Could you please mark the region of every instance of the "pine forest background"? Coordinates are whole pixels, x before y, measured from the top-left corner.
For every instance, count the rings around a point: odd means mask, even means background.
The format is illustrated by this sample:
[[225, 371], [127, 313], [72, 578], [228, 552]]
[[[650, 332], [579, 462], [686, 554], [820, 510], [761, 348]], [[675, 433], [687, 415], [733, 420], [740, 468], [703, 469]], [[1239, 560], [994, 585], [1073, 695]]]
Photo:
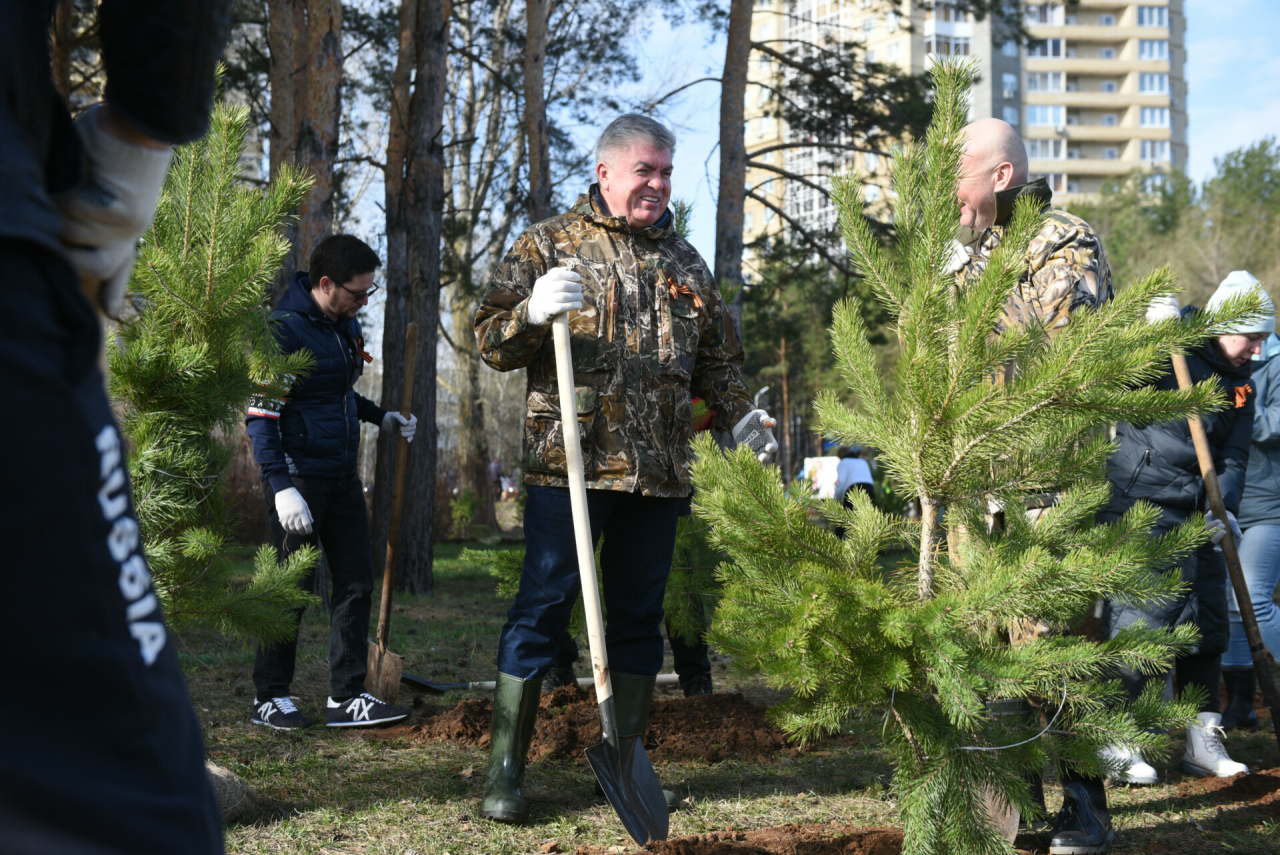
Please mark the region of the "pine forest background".
[[[524, 372], [500, 374], [480, 365], [469, 324], [493, 265], [525, 225], [564, 210], [591, 181], [593, 138], [612, 117], [631, 109], [671, 122], [671, 108], [690, 87], [719, 87], [719, 175], [676, 175], [673, 197], [679, 199], [700, 179], [717, 186], [715, 255], [706, 257], [733, 300], [743, 330], [748, 386], [778, 418], [783, 478], [789, 480], [822, 443], [812, 403], [821, 391], [837, 387], [828, 333], [835, 304], [852, 297], [887, 372], [895, 356], [879, 306], [853, 271], [837, 234], [816, 234], [788, 221], [783, 237], [743, 247], [743, 202], [759, 189], [745, 185], [749, 156], [742, 127], [748, 63], [766, 56], [788, 76], [785, 92], [770, 102], [775, 115], [831, 156], [815, 176], [779, 174], [777, 180], [826, 186], [842, 151], [890, 153], [894, 140], [922, 134], [933, 109], [926, 81], [866, 60], [857, 44], [793, 45], [751, 41], [755, 0], [593, 0], [557, 4], [538, 0], [236, 0], [220, 98], [248, 110], [250, 127], [240, 181], [266, 187], [285, 169], [295, 167], [312, 182], [286, 235], [293, 244], [272, 289], [273, 301], [319, 239], [338, 230], [361, 236], [383, 256], [382, 289], [362, 317], [374, 357], [357, 390], [388, 407], [397, 406], [403, 373], [403, 324], [414, 319], [424, 331], [414, 397], [421, 428], [410, 463], [400, 585], [416, 593], [432, 592], [432, 542], [458, 534], [456, 497], [474, 493], [465, 527], [497, 525], [485, 467], [495, 457], [509, 475], [518, 466], [524, 411]], [[1076, 208], [1102, 235], [1118, 283], [1168, 263], [1189, 302], [1200, 304], [1229, 270], [1247, 267], [1271, 290], [1280, 267], [1280, 146], [1263, 138], [1220, 158], [1215, 173], [1199, 186], [1178, 173], [1154, 192], [1137, 175], [1112, 180], [1096, 203]], [[52, 33], [55, 82], [75, 109], [99, 100], [104, 76], [96, 46], [96, 0], [61, 0]], [[726, 44], [720, 75], [690, 80], [676, 68], [659, 84], [642, 79], [640, 58], [649, 32], [659, 25], [696, 25]], [[258, 473], [242, 433], [227, 489], [243, 541], [260, 541], [266, 526]], [[391, 465], [375, 428], [365, 425], [361, 465], [373, 512], [376, 552], [385, 541]], [[956, 0], [978, 15], [993, 15], [1021, 39], [1021, 3]], [[892, 252], [895, 236], [891, 216], [881, 218], [875, 234]], [[870, 0], [879, 9], [902, 4]]]

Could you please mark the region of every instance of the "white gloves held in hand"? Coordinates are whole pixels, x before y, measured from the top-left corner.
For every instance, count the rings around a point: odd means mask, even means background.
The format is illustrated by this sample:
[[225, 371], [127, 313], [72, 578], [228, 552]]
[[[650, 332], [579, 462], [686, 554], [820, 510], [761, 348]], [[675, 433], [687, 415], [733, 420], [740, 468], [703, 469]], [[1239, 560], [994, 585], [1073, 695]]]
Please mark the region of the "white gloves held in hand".
[[137, 241], [149, 226], [165, 182], [172, 155], [172, 149], [154, 149], [136, 145], [117, 138], [102, 127], [104, 104], [86, 110], [75, 123], [84, 149], [87, 171], [84, 182], [72, 192], [57, 200], [62, 216], [61, 238], [70, 261], [83, 281], [99, 290], [90, 294], [109, 317], [118, 316], [132, 270]]
[[1180, 308], [1178, 300], [1171, 295], [1154, 298], [1148, 308], [1146, 315], [1147, 322], [1152, 324], [1167, 320], [1177, 320], [1180, 316]]
[[583, 292], [580, 275], [564, 268], [553, 268], [536, 280], [531, 294], [527, 302], [527, 315], [529, 323], [535, 326], [542, 326], [549, 323], [558, 315], [567, 311], [581, 309], [583, 305]]
[[381, 422], [381, 430], [385, 432], [398, 425], [400, 434], [407, 442], [412, 442], [416, 432], [417, 420], [415, 414], [406, 419], [397, 411], [388, 411]]
[[1217, 552], [1222, 552], [1220, 544], [1225, 537], [1229, 528], [1237, 543], [1242, 539], [1243, 533], [1239, 526], [1235, 515], [1228, 511], [1226, 524], [1216, 518], [1211, 509], [1205, 516], [1206, 529], [1211, 532], [1211, 540]]
[[311, 533], [313, 529], [313, 518], [306, 502], [296, 487], [291, 487], [275, 494], [275, 506], [281, 525], [287, 533], [302, 535]]
[[777, 451], [778, 445], [771, 431], [776, 422], [762, 409], [753, 409], [733, 427], [732, 434], [736, 444], [747, 444], [756, 455], [759, 462], [764, 462], [771, 453]]
[[962, 243], [958, 240], [953, 239], [950, 246], [947, 264], [944, 272], [949, 275], [953, 275], [958, 273], [962, 270], [970, 263], [971, 259], [968, 251]]

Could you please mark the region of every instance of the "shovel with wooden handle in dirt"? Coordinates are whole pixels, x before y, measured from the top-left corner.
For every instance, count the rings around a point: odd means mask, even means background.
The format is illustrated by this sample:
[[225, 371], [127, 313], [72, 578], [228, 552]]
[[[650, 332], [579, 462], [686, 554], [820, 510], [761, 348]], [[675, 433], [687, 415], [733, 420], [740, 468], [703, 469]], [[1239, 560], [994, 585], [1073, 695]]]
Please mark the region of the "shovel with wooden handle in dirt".
[[588, 760], [606, 797], [630, 835], [640, 845], [667, 838], [669, 826], [668, 811], [659, 781], [643, 746], [643, 736], [623, 739], [618, 734], [617, 717], [604, 640], [604, 626], [596, 575], [582, 456], [570, 346], [568, 314], [557, 315], [553, 324], [553, 333], [560, 407], [576, 547], [597, 701], [601, 718], [602, 742], [586, 750]]
[[[376, 641], [369, 641], [367, 664], [366, 688], [374, 696], [393, 705], [398, 698], [403, 670], [403, 658], [387, 649], [397, 549], [401, 522], [403, 491], [407, 460], [408, 441], [397, 431], [395, 464], [385, 566]], [[409, 323], [406, 330], [405, 355], [405, 370], [400, 412], [406, 420], [410, 416], [413, 382], [417, 348], [418, 326], [414, 323]]]
[[[1280, 699], [1257, 623], [1234, 537], [1230, 529], [1219, 483], [1211, 452], [1202, 422], [1197, 416], [1187, 419], [1214, 518], [1228, 527], [1225, 535], [1220, 543], [1227, 566], [1254, 663], [1257, 682], [1276, 727], [1276, 740], [1280, 744]], [[1193, 383], [1185, 358], [1181, 353], [1174, 353], [1172, 359], [1176, 378], [1180, 389], [1191, 389]]]

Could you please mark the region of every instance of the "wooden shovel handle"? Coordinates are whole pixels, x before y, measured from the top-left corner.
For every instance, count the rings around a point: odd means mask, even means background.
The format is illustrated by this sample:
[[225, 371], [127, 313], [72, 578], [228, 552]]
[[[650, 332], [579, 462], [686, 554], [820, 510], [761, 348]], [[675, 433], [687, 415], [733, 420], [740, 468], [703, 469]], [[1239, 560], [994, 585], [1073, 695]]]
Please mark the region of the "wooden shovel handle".
[[[1226, 534], [1220, 542], [1255, 666], [1256, 678], [1266, 704], [1271, 709], [1273, 718], [1279, 723], [1280, 699], [1266, 655], [1266, 649], [1261, 637], [1234, 537], [1231, 531], [1212, 454], [1202, 422], [1197, 416], [1188, 417], [1188, 423], [1211, 508], [1215, 518], [1227, 526]], [[1179, 388], [1189, 389], [1194, 385], [1185, 358], [1181, 353], [1173, 353], [1172, 361]], [[1280, 727], [1276, 737], [1280, 743]]]
[[552, 331], [554, 343], [560, 409], [577, 555], [597, 701], [603, 705], [612, 695], [604, 637], [604, 626], [596, 574], [578, 421], [567, 312], [554, 318]]
[[[377, 642], [380, 649], [386, 651], [388, 643], [393, 584], [396, 564], [396, 554], [401, 526], [403, 490], [407, 460], [408, 441], [397, 431], [396, 452], [386, 556], [377, 635]], [[400, 413], [405, 419], [410, 416], [417, 349], [418, 327], [416, 323], [408, 323], [406, 331], [404, 356], [405, 366]]]

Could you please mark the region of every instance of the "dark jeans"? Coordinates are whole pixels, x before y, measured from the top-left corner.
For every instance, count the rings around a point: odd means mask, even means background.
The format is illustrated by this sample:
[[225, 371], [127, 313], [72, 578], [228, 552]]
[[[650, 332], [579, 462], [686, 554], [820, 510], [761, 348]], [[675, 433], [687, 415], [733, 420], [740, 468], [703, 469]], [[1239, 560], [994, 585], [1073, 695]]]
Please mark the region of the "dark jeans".
[[[275, 511], [275, 494], [269, 484], [263, 484], [273, 541], [281, 559], [307, 544], [324, 547], [332, 580], [329, 656], [332, 698], [341, 701], [365, 691], [373, 572], [370, 534], [362, 486], [357, 476], [339, 479], [293, 477], [294, 485], [307, 503], [313, 518], [313, 532], [308, 535], [286, 534]], [[265, 647], [259, 644], [252, 673], [258, 700], [288, 695], [294, 674], [297, 646], [296, 634], [291, 640]], [[313, 590], [314, 572], [302, 583], [305, 590]], [[295, 623], [301, 621], [302, 609], [295, 612]]]
[[[6, 322], [0, 329], [0, 396], [7, 414], [0, 422], [5, 499], [0, 519], [0, 583], [0, 649], [6, 650], [7, 703], [0, 705], [0, 851], [159, 853], [222, 853], [221, 818], [205, 773], [201, 731], [187, 696], [174, 642], [166, 630], [144, 558], [126, 472], [125, 447], [115, 425], [98, 366], [100, 327], [71, 270], [63, 260], [36, 246], [0, 238], [0, 267], [5, 273]], [[4, 816], [21, 817], [20, 830], [11, 835]]]
[[[667, 637], [672, 650], [674, 670], [683, 683], [697, 676], [711, 674], [711, 664], [709, 658], [709, 647], [704, 640], [694, 644], [690, 644], [673, 634], [668, 623], [667, 628]], [[557, 667], [572, 668], [579, 657], [579, 650], [574, 638], [565, 631], [559, 643], [559, 649], [551, 665]]]
[[[611, 670], [645, 677], [658, 674], [662, 661], [662, 604], [674, 550], [677, 519], [686, 499], [648, 497], [620, 491], [587, 490], [593, 545], [604, 534], [601, 569], [606, 626], [605, 641]], [[567, 488], [528, 486], [524, 520], [526, 553], [519, 590], [500, 638], [497, 670], [514, 677], [529, 679], [544, 676], [558, 653], [580, 586], [569, 494]]]

